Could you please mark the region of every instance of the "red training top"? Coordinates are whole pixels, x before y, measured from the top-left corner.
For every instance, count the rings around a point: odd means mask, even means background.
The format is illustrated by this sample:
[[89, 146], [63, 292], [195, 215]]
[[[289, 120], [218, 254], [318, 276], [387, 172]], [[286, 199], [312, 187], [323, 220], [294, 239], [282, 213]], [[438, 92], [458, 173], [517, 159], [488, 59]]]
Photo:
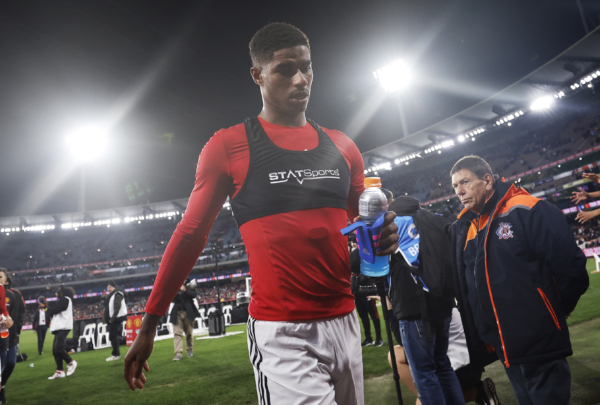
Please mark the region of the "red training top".
[[[343, 316], [354, 310], [354, 298], [350, 291], [350, 273], [347, 240], [339, 231], [347, 225], [347, 218], [352, 219], [358, 215], [358, 199], [364, 188], [364, 167], [361, 154], [355, 144], [341, 132], [323, 128], [343, 155], [350, 169], [351, 177], [347, 211], [337, 208], [322, 208], [296, 211], [262, 217], [245, 223], [239, 228], [246, 247], [252, 280], [252, 293], [249, 313], [254, 319], [272, 321], [307, 320]], [[197, 167], [195, 186], [190, 197], [186, 213], [176, 229], [165, 251], [151, 295], [147, 303], [146, 312], [155, 315], [163, 315], [204, 249], [211, 228], [227, 197], [233, 198], [244, 184], [249, 166], [250, 154], [244, 123], [216, 132], [203, 149]], [[275, 125], [258, 118], [269, 138], [280, 148], [298, 151], [315, 149], [318, 145], [318, 133], [308, 122], [302, 127], [289, 127]]]

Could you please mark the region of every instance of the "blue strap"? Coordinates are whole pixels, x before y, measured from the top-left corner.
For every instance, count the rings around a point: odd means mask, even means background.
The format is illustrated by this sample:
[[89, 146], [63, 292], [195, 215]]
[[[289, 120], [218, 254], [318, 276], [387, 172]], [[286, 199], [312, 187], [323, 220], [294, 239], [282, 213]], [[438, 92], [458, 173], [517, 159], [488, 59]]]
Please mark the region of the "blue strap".
[[386, 212], [377, 219], [370, 228], [364, 221], [358, 221], [347, 227], [340, 230], [343, 235], [347, 235], [354, 231], [357, 237], [357, 242], [360, 256], [365, 262], [373, 264], [375, 261], [375, 251], [377, 250], [383, 226], [384, 219]]

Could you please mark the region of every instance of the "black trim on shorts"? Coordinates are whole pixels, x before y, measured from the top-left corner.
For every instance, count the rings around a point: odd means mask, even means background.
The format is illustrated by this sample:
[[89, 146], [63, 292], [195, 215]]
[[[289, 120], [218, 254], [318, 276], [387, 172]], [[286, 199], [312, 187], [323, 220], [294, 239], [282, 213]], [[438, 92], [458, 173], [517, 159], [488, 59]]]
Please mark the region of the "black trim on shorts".
[[257, 388], [259, 399], [259, 405], [271, 405], [270, 394], [268, 387], [268, 378], [264, 375], [260, 369], [260, 365], [262, 362], [263, 358], [256, 341], [255, 330], [255, 326], [256, 320], [250, 317], [249, 318], [247, 327], [248, 333], [248, 337], [251, 344], [251, 351], [254, 350], [254, 357], [252, 357], [252, 352], [250, 352], [251, 362], [257, 372], [259, 380], [257, 384]]

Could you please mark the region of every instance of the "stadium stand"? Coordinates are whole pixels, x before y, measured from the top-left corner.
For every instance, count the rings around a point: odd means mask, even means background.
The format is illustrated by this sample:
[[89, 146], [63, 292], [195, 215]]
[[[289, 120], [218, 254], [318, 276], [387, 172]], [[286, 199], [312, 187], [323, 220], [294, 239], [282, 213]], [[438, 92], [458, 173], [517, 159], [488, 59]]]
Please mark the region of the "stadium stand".
[[[600, 113], [590, 114], [582, 114], [566, 111], [549, 121], [543, 127], [520, 132], [507, 139], [496, 141], [475, 143], [458, 151], [448, 153], [450, 157], [436, 162], [434, 166], [424, 169], [423, 164], [411, 171], [401, 168], [396, 170], [403, 174], [389, 173], [381, 173], [385, 187], [389, 188], [396, 195], [410, 195], [418, 199], [423, 203], [453, 194], [449, 179], [449, 169], [452, 162], [467, 154], [474, 154], [483, 157], [500, 176], [508, 178], [591, 148], [600, 144], [599, 124], [600, 120]], [[535, 183], [527, 190], [531, 192], [551, 188], [565, 183], [569, 179], [561, 179], [546, 183], [541, 187]]]
[[[0, 239], [0, 266], [9, 268], [13, 285], [22, 291], [27, 307], [24, 330], [30, 328], [38, 297], [45, 296], [52, 306], [55, 291], [59, 285], [71, 285], [76, 291], [74, 302], [74, 319], [78, 322], [75, 329], [77, 333], [89, 322], [95, 323], [103, 316], [105, 291], [108, 280], [115, 280], [127, 293], [126, 300], [129, 314], [139, 314], [143, 312], [157, 273], [161, 258], [180, 217], [167, 215], [144, 221], [133, 221], [117, 226], [102, 223], [97, 226], [87, 226], [47, 229], [35, 232], [5, 232]], [[224, 209], [218, 217], [209, 237], [207, 248], [199, 258], [190, 276], [198, 281], [198, 305], [207, 309], [217, 303], [218, 295], [223, 303], [235, 303], [237, 292], [246, 291], [245, 278], [249, 276], [246, 253], [236, 224], [231, 215], [231, 211]], [[212, 245], [223, 247], [218, 256], [219, 265], [217, 270]], [[216, 282], [217, 276], [220, 282], [218, 292]]]

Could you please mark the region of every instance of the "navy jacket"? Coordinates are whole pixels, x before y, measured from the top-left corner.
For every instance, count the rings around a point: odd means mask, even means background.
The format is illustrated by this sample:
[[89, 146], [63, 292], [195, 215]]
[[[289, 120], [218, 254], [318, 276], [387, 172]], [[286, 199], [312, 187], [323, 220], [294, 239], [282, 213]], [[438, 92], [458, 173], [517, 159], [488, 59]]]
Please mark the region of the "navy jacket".
[[576, 244], [572, 233], [564, 216], [559, 209], [547, 202], [538, 199], [511, 184], [497, 182], [494, 194], [486, 203], [480, 216], [464, 209], [451, 228], [455, 281], [459, 306], [467, 334], [467, 340], [473, 355], [494, 349], [506, 366], [563, 358], [573, 354], [565, 317], [573, 311], [580, 297], [589, 287], [589, 278], [586, 268], [586, 257]]

